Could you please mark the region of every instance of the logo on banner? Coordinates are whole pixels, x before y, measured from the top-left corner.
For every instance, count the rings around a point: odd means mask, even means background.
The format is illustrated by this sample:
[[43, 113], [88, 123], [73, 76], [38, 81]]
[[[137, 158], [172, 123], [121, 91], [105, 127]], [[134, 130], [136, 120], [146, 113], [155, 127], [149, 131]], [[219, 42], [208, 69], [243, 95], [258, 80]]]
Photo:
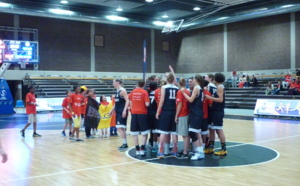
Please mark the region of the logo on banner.
[[0, 100], [7, 100], [7, 96], [6, 98], [7, 94], [6, 90], [1, 90], [0, 95]]

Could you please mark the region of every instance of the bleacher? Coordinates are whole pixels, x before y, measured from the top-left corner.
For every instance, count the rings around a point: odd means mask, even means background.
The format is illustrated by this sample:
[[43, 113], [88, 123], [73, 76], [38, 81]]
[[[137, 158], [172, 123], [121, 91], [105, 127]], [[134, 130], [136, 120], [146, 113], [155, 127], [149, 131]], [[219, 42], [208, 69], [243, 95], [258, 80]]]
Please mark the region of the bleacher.
[[280, 99], [287, 100], [300, 99], [300, 95], [287, 95], [288, 90], [282, 91], [279, 92], [281, 93], [274, 95], [265, 95], [265, 91], [267, 86], [267, 84], [270, 80], [273, 84], [277, 84], [278, 81], [284, 81], [283, 75], [263, 75], [258, 77], [258, 85], [257, 87], [235, 88], [231, 88], [231, 82], [227, 82], [226, 88], [225, 93], [226, 91], [226, 108], [230, 108], [253, 109], [254, 110], [257, 99]]
[[[38, 77], [25, 77], [24, 81], [26, 85], [34, 85], [36, 88], [36, 93], [39, 98], [46, 98], [65, 97], [67, 90], [72, 90], [74, 85], [86, 86], [90, 89], [95, 89], [98, 96], [103, 94], [108, 96], [115, 93], [115, 89], [112, 84], [114, 78], [105, 78], [89, 77], [71, 76], [64, 78], [60, 76], [50, 76], [46, 77], [40, 76]], [[129, 94], [133, 89], [139, 79], [137, 78], [128, 78], [123, 80], [123, 88], [124, 86]]]

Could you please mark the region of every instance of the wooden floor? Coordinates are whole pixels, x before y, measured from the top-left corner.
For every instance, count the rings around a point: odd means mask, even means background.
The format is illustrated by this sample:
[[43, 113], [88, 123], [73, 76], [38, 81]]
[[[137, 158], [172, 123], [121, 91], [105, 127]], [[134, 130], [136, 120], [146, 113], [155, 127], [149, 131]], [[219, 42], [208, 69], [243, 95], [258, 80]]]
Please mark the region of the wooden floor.
[[[126, 154], [116, 150], [120, 143], [120, 139], [115, 137], [108, 139], [99, 139], [87, 140], [81, 143], [75, 142], [71, 142], [66, 138], [60, 136], [60, 130], [44, 130], [38, 131], [44, 136], [40, 138], [32, 138], [30, 130], [26, 131], [27, 135], [25, 139], [20, 138], [19, 128], [8, 128], [0, 130], [0, 135], [4, 149], [9, 154], [9, 161], [4, 164], [0, 164], [0, 185], [15, 186], [35, 185], [39, 186], [56, 185], [126, 185], [130, 186], [137, 185], [153, 185], [157, 186], [162, 185], [300, 185], [300, 163], [299, 159], [300, 149], [300, 121], [274, 120], [259, 119], [254, 121], [225, 119], [225, 133], [228, 141], [256, 144], [271, 148], [279, 152], [280, 156], [276, 160], [261, 164], [249, 166], [218, 168], [197, 168], [169, 166], [149, 163], [132, 159], [126, 156]], [[128, 137], [129, 146], [133, 148], [133, 141], [131, 136]], [[1, 124], [6, 120], [0, 120]], [[230, 148], [228, 148], [229, 155], [230, 157]], [[80, 136], [84, 136], [82, 132]]]

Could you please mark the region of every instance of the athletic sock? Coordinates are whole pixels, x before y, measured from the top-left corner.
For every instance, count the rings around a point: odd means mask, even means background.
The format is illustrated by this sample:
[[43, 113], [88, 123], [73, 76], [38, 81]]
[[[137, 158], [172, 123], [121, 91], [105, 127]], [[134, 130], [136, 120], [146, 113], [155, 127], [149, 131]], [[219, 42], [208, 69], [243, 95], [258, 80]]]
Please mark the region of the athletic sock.
[[153, 142], [153, 147], [156, 148], [157, 148], [158, 144], [157, 142]]
[[145, 150], [145, 145], [141, 145], [141, 150]]
[[174, 143], [173, 146], [173, 152], [176, 153], [177, 153], [178, 149], [178, 147], [177, 143]]
[[221, 149], [224, 151], [226, 151], [226, 143], [224, 142], [225, 143], [221, 143]]
[[164, 143], [164, 154], [169, 154], [169, 150], [170, 144]]
[[127, 139], [122, 139], [123, 144], [127, 144]]
[[210, 137], [206, 137], [206, 141], [205, 146], [206, 148], [209, 147], [209, 141], [210, 143], [209, 138]]
[[136, 148], [136, 150], [140, 150], [140, 146], [138, 145], [134, 148]]

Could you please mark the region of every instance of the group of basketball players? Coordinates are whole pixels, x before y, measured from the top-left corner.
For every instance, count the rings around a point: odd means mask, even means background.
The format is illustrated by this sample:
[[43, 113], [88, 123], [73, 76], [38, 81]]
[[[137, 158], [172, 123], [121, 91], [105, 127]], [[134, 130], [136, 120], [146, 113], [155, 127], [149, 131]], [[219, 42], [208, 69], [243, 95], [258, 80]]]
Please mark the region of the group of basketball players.
[[[126, 128], [128, 109], [131, 113], [131, 126], [130, 128], [131, 134], [134, 138], [135, 147], [137, 156], [141, 156], [145, 155], [147, 138], [150, 132], [150, 137], [149, 141], [152, 148], [152, 152], [157, 152], [157, 158], [163, 158], [170, 155], [179, 159], [185, 159], [189, 157], [188, 152], [188, 148], [191, 140], [194, 148], [192, 152], [191, 160], [198, 160], [204, 158], [206, 154], [213, 154], [223, 156], [227, 155], [225, 136], [223, 130], [223, 122], [225, 102], [225, 93], [223, 84], [225, 77], [221, 72], [214, 75], [209, 74], [204, 78], [199, 75], [189, 79], [189, 89], [186, 89], [186, 80], [182, 78], [179, 82], [179, 88], [177, 85], [176, 78], [173, 70], [171, 68], [171, 72], [166, 75], [166, 79], [160, 81], [161, 86], [157, 89], [158, 79], [153, 77], [150, 80], [148, 89], [145, 90], [145, 81], [139, 81], [137, 86], [128, 96], [125, 89], [121, 86], [122, 81], [118, 79], [114, 80], [113, 84], [117, 91], [115, 101], [116, 118], [118, 131], [122, 140], [122, 144], [117, 150], [124, 151], [128, 149], [126, 134]], [[214, 153], [215, 132], [221, 140], [221, 150]], [[178, 153], [178, 135], [182, 135], [184, 140], [184, 148], [182, 152]], [[142, 136], [142, 142], [140, 147], [138, 137], [140, 133]], [[170, 144], [171, 138], [173, 144], [172, 153], [170, 153]]]

